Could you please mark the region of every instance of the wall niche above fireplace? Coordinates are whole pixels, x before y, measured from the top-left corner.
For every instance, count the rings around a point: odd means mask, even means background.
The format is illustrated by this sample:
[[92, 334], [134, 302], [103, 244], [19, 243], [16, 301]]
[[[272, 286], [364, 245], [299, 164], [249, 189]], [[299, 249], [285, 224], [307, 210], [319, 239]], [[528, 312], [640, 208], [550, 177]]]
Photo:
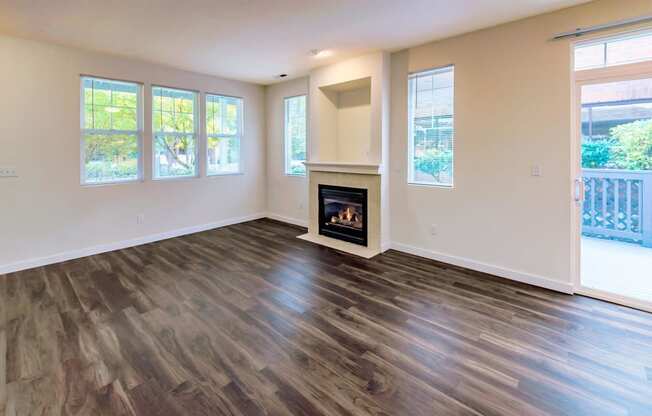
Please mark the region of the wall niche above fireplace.
[[321, 124], [320, 132], [322, 136], [329, 139], [327, 146], [331, 148], [331, 158], [340, 162], [370, 162], [371, 132], [371, 77], [361, 79], [325, 86], [319, 87], [316, 99], [319, 103], [320, 118], [329, 122]]
[[[364, 258], [370, 258], [383, 252], [389, 247], [389, 178], [388, 171], [390, 87], [390, 55], [386, 52], [377, 52], [314, 69], [310, 72], [308, 156], [309, 218], [308, 233], [297, 237], [302, 239]], [[333, 193], [325, 197], [324, 190], [331, 186], [331, 191], [352, 191], [348, 193]]]
[[329, 237], [345, 241], [364, 246], [367, 246], [367, 190], [365, 189], [335, 186], [320, 184], [318, 193], [319, 203], [319, 234]]

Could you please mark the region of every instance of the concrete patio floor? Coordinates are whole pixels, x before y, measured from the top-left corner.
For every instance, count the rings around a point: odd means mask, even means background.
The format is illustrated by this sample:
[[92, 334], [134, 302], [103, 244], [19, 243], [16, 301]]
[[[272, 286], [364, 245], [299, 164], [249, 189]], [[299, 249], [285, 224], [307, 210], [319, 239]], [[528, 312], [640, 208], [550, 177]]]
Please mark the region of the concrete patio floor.
[[638, 245], [587, 237], [582, 237], [581, 282], [583, 286], [624, 296], [652, 303], [652, 248], [646, 248]]

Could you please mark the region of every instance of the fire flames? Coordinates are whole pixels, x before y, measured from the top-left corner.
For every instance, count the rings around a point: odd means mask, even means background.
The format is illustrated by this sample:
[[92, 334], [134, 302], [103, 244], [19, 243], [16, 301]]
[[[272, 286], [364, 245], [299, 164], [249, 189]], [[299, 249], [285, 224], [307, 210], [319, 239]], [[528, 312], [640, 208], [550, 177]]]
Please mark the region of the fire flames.
[[358, 213], [355, 209], [349, 206], [339, 211], [337, 216], [331, 216], [331, 223], [336, 224], [340, 224], [344, 225], [358, 228], [362, 228], [362, 215]]

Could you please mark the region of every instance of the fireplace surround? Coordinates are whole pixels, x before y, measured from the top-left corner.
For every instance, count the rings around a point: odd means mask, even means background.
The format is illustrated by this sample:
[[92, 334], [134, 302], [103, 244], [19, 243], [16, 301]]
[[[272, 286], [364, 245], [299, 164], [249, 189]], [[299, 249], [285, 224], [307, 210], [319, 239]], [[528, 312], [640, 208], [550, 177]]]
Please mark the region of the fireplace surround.
[[[305, 162], [308, 179], [308, 232], [298, 238], [349, 254], [369, 259], [388, 249], [390, 240], [389, 227], [389, 139], [390, 125], [389, 120], [391, 72], [390, 54], [386, 52], [377, 52], [317, 68], [310, 72], [309, 83], [309, 159]], [[333, 191], [346, 192], [331, 194], [326, 201], [324, 192]], [[349, 198], [342, 202], [341, 197]]]
[[360, 245], [367, 246], [368, 241], [367, 222], [367, 189], [337, 186], [319, 184], [318, 188], [319, 208], [319, 234], [325, 236]]

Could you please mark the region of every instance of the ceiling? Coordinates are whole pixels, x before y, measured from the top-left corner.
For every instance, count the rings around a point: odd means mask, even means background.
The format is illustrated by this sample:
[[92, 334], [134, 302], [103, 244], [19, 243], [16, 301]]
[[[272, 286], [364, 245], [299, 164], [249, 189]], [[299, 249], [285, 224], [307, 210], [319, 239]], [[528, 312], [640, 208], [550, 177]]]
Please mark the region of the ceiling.
[[[197, 72], [265, 84], [276, 82], [278, 74], [287, 73], [289, 78], [305, 75], [312, 68], [375, 50], [395, 50], [582, 3], [589, 0], [268, 0], [103, 0], [0, 0], [0, 31], [11, 35], [132, 57]], [[333, 53], [323, 58], [313, 56], [308, 52], [314, 49], [325, 49]]]

